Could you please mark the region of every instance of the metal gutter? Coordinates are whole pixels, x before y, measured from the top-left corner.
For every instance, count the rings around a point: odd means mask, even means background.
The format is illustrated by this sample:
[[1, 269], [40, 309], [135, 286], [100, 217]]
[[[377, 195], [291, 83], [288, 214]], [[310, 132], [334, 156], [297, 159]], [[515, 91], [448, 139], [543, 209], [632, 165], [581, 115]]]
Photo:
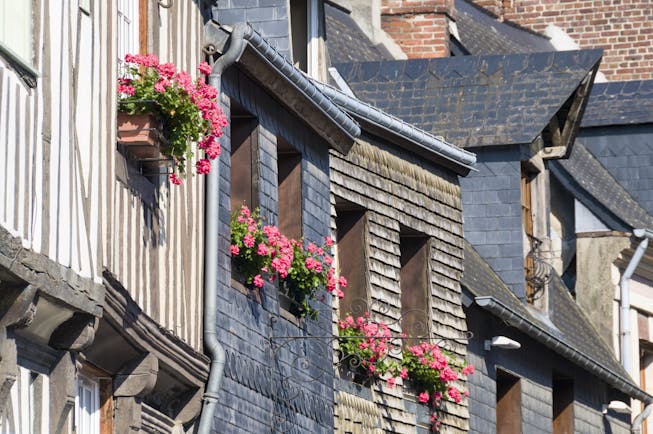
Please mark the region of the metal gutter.
[[[197, 434], [211, 434], [215, 410], [218, 402], [220, 389], [223, 376], [226, 358], [225, 350], [217, 338], [217, 303], [219, 248], [219, 215], [220, 193], [219, 187], [220, 173], [220, 156], [211, 171], [207, 176], [205, 195], [205, 235], [204, 258], [204, 299], [203, 332], [204, 346], [211, 359], [210, 371], [203, 398], [204, 402]], [[231, 35], [229, 49], [214, 62], [208, 83], [217, 89], [219, 97], [221, 92], [221, 76], [224, 70], [236, 62], [241, 55], [245, 47], [243, 37], [246, 29], [244, 25], [236, 25]], [[224, 141], [227, 136], [223, 134], [219, 140]]]
[[401, 136], [410, 141], [419, 149], [425, 152], [433, 153], [468, 169], [472, 169], [476, 161], [476, 155], [447, 142], [443, 139], [416, 127], [394, 116], [328, 85], [312, 80], [316, 87], [341, 107], [352, 114], [378, 126], [393, 134]]
[[567, 344], [561, 341], [551, 333], [522, 315], [511, 310], [499, 300], [490, 296], [475, 297], [476, 304], [509, 323], [534, 339], [540, 342], [603, 380], [632, 397], [648, 404], [653, 402], [653, 397], [639, 388], [628, 379], [624, 378]]

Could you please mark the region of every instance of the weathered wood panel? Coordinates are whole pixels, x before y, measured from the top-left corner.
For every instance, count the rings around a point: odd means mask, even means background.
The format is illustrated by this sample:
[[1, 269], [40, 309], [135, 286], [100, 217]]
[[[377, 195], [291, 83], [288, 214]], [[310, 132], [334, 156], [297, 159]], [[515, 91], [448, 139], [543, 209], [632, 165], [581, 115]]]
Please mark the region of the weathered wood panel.
[[[120, 281], [144, 312], [160, 323], [162, 327], [173, 332], [194, 348], [201, 349], [201, 300], [203, 277], [203, 221], [204, 179], [198, 176], [189, 176], [183, 186], [169, 186], [164, 176], [154, 182], [154, 202], [146, 200], [116, 175], [122, 158], [115, 150], [115, 118], [111, 116], [109, 132], [110, 140], [105, 155], [108, 163], [103, 180], [103, 190], [107, 209], [104, 235], [107, 239], [103, 265]], [[197, 4], [190, 0], [181, 1], [177, 0], [170, 9], [161, 8], [154, 2], [150, 3], [148, 48], [164, 62], [173, 62], [181, 69], [196, 75], [197, 66], [202, 59], [201, 42], [202, 21]], [[116, 86], [113, 80], [109, 85], [112, 105], [116, 104], [115, 97]], [[112, 64], [107, 75], [117, 77], [118, 71]]]
[[[39, 72], [36, 89], [29, 88], [9, 64], [0, 60], [0, 225], [22, 240], [23, 247], [44, 255], [84, 277], [100, 282], [103, 269], [112, 272], [147, 314], [197, 349], [201, 348], [201, 301], [203, 258], [203, 178], [191, 177], [183, 187], [168, 188], [164, 178], [156, 184], [154, 201], [144, 200], [128, 185], [118, 179], [118, 167], [125, 162], [116, 150], [116, 91], [117, 65], [111, 59], [116, 59], [117, 1], [95, 3], [90, 15], [78, 8], [78, 1], [40, 1], [34, 45], [40, 47], [34, 67]], [[156, 53], [162, 60], [175, 62], [179, 68], [194, 73], [201, 59], [202, 21], [197, 4], [190, 0], [176, 0], [171, 9], [165, 9], [150, 1], [150, 47], [160, 47]]]
[[99, 22], [99, 8], [89, 15], [80, 12], [76, 2], [59, 2], [40, 2], [41, 10], [35, 10], [38, 25], [34, 33], [34, 47], [45, 47], [44, 51], [36, 53], [34, 67], [38, 72], [36, 88], [30, 89], [9, 63], [0, 59], [0, 129], [0, 154], [4, 163], [0, 192], [0, 224], [22, 240], [23, 247], [42, 254], [69, 268], [82, 277], [99, 280], [98, 243], [97, 230], [98, 212], [98, 150], [100, 143], [91, 136], [91, 131], [97, 131], [97, 109], [100, 84], [97, 74], [92, 74], [98, 62], [94, 35]]

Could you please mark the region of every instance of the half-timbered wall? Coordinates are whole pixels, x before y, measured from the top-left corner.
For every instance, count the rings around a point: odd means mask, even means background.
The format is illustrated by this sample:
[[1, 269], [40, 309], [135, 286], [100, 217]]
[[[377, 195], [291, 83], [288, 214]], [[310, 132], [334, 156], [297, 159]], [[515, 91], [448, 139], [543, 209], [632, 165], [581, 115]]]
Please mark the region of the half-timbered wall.
[[[119, 280], [139, 306], [165, 329], [170, 330], [196, 349], [201, 349], [201, 303], [203, 256], [203, 218], [204, 182], [201, 176], [189, 176], [183, 186], [170, 186], [165, 176], [147, 178], [125, 172], [124, 158], [116, 151], [115, 140], [116, 123], [112, 110], [106, 124], [110, 139], [102, 160], [107, 161], [102, 193], [107, 211], [103, 214], [103, 233], [106, 238], [103, 253], [103, 266]], [[172, 62], [179, 68], [197, 77], [197, 66], [202, 59], [202, 40], [203, 22], [197, 3], [190, 0], [175, 0], [170, 8], [165, 8], [152, 1], [144, 2], [148, 12], [146, 20], [141, 19], [140, 24], [147, 23], [147, 30], [140, 28], [141, 46], [147, 45], [147, 52], [158, 55], [162, 62]], [[115, 78], [118, 74], [115, 62], [108, 62], [107, 76], [111, 77], [107, 90], [109, 95], [116, 95]], [[111, 20], [112, 27], [117, 19], [114, 5]], [[116, 58], [114, 43], [112, 50], [111, 60]], [[115, 98], [110, 102], [115, 108]]]
[[[460, 190], [456, 176], [451, 172], [445, 171], [404, 153], [399, 153], [382, 141], [366, 137], [367, 142], [360, 140], [345, 157], [335, 151], [330, 154], [332, 204], [337, 205], [339, 197], [367, 210], [368, 223], [366, 248], [368, 261], [367, 280], [370, 312], [373, 318], [392, 324], [391, 328], [398, 334], [401, 314], [400, 263], [400, 237], [402, 228], [408, 228], [429, 238], [430, 327], [432, 335], [444, 338], [460, 338], [467, 330], [461, 304], [460, 279], [462, 272], [462, 246], [463, 238]], [[425, 409], [411, 401], [411, 393], [404, 393], [401, 387], [390, 388], [381, 382], [376, 382], [361, 395], [356, 387], [345, 390], [339, 387], [336, 415], [336, 432], [346, 432], [349, 401], [372, 401], [379, 407], [381, 418], [377, 417], [375, 426], [386, 432], [415, 432], [415, 425], [428, 430], [429, 421]], [[459, 405], [448, 403], [440, 419], [447, 432], [464, 432], [467, 428], [468, 411], [464, 402]], [[463, 358], [466, 352], [464, 340], [450, 343], [453, 351]], [[355, 307], [340, 306], [340, 309], [355, 311]]]
[[0, 158], [3, 164], [0, 178], [0, 224], [13, 235], [21, 239], [24, 248], [44, 255], [84, 277], [99, 281], [98, 232], [100, 202], [99, 185], [102, 145], [106, 139], [100, 123], [104, 110], [100, 72], [101, 59], [98, 44], [100, 40], [100, 10], [82, 11], [76, 2], [36, 1], [34, 5], [34, 58], [31, 66], [38, 72], [37, 78], [25, 72], [26, 81], [7, 57], [0, 57]]
[[[165, 176], [149, 180], [126, 169], [125, 159], [116, 151], [116, 79], [119, 71], [116, 63], [117, 1], [91, 2], [89, 8], [80, 7], [87, 2], [42, 0], [34, 2], [34, 69], [38, 72], [33, 89], [4, 56], [0, 60], [0, 225], [22, 241], [23, 248], [39, 253], [70, 269], [79, 276], [101, 282], [104, 269], [114, 275], [147, 314], [198, 350], [201, 342], [201, 302], [203, 231], [203, 178], [190, 176], [184, 186], [170, 188]], [[176, 0], [168, 10], [154, 2], [142, 2], [148, 9], [146, 41], [147, 50], [195, 75], [202, 55], [201, 51], [203, 22], [196, 1]]]

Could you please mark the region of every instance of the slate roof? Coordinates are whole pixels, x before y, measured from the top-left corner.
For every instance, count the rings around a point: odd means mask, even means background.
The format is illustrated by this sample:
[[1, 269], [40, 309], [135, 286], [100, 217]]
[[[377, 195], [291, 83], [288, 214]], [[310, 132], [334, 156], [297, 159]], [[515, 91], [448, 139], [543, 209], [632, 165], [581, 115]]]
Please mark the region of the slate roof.
[[653, 123], [653, 80], [644, 80], [642, 81], [629, 81], [602, 83], [594, 84], [584, 115], [581, 125], [583, 127], [593, 127], [615, 125], [627, 125], [647, 123]]
[[[549, 313], [550, 322], [542, 319], [542, 315], [533, 313], [534, 309], [526, 306], [518, 299], [467, 241], [465, 241], [464, 252], [464, 271], [461, 283], [476, 297], [491, 298], [506, 308], [506, 318], [501, 318], [533, 338], [567, 358], [570, 354], [574, 354], [572, 362], [579, 364], [590, 365], [590, 371], [602, 379], [628, 394], [650, 402], [653, 398], [637, 387], [624, 369], [615, 358], [611, 349], [600, 337], [580, 307], [576, 304], [559, 275], [554, 275], [549, 285], [552, 309]], [[523, 327], [515, 326], [514, 317], [524, 318]]]
[[326, 30], [326, 43], [330, 59], [332, 64], [352, 62], [368, 61], [392, 59], [393, 58], [387, 50], [381, 44], [375, 45], [360, 28], [353, 18], [345, 11], [335, 5], [325, 2], [324, 6]]
[[598, 67], [602, 50], [582, 50], [561, 52], [482, 56], [466, 56], [432, 59], [417, 59], [341, 64], [336, 67], [358, 98], [434, 134], [443, 135], [447, 141], [466, 147], [530, 143], [535, 139], [591, 70]]
[[472, 55], [483, 55], [556, 51], [547, 38], [512, 23], [499, 21], [484, 9], [466, 0], [455, 0], [455, 6], [457, 14], [456, 23], [462, 46]]
[[653, 218], [625, 189], [610, 173], [587, 149], [582, 143], [576, 141], [568, 159], [556, 160], [551, 162], [550, 168], [552, 173], [586, 206], [597, 214], [611, 229], [629, 231], [635, 228], [653, 228]]

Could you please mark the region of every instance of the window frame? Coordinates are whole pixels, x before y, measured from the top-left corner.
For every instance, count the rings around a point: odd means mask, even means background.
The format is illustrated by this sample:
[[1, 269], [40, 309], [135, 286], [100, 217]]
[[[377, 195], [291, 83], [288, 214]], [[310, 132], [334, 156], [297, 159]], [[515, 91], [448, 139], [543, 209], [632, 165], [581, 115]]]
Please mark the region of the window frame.
[[[8, 61], [13, 66], [19, 69], [22, 77], [31, 88], [36, 86], [36, 80], [39, 76], [36, 66], [36, 54], [37, 38], [39, 34], [39, 23], [37, 18], [40, 14], [41, 5], [39, 0], [28, 0], [30, 20], [30, 26], [27, 26], [26, 35], [30, 42], [30, 53], [29, 58], [24, 58], [24, 56], [17, 52], [6, 42], [0, 40], [0, 55]], [[26, 72], [29, 77], [25, 77]]]
[[[321, 5], [320, 0], [289, 0], [288, 3], [290, 20], [290, 46], [293, 62], [295, 66], [305, 72], [312, 78], [319, 78], [320, 73], [319, 68], [320, 36], [320, 19]], [[302, 15], [302, 23], [297, 23], [297, 19]], [[299, 56], [300, 45], [303, 47], [301, 56]], [[297, 41], [299, 36], [302, 41]]]
[[[80, 373], [77, 376], [77, 392], [75, 398], [75, 418], [74, 422], [75, 426], [75, 432], [78, 434], [100, 434], [100, 412], [101, 408], [100, 395], [100, 384], [99, 380], [93, 379], [91, 376]], [[90, 385], [91, 393], [91, 400], [93, 411], [90, 415], [90, 427], [80, 427], [81, 423], [81, 420], [80, 391], [82, 384]], [[86, 428], [92, 428], [89, 430]]]
[[[11, 411], [13, 423], [13, 431], [5, 431], [0, 425], [1, 432], [10, 432], [14, 434], [45, 434], [50, 432], [50, 382], [49, 375], [41, 370], [31, 366], [27, 367], [22, 365], [18, 365], [18, 377], [10, 389], [8, 406], [5, 410], [3, 418], [6, 417], [7, 411]], [[37, 395], [36, 387], [40, 387], [40, 402], [34, 402]], [[33, 425], [35, 421], [40, 422], [40, 428], [36, 429]], [[32, 414], [35, 408], [42, 410], [37, 414]]]
[[495, 386], [496, 404], [495, 408], [496, 416], [496, 430], [497, 434], [521, 434], [522, 430], [522, 378], [500, 368], [496, 368]]
[[[408, 346], [416, 344], [425, 338], [429, 338], [432, 332], [431, 299], [431, 257], [432, 241], [430, 236], [402, 226], [399, 233], [400, 267], [399, 279], [401, 307], [401, 328], [408, 338], [403, 340], [403, 345]], [[414, 262], [420, 259], [418, 255], [422, 256], [420, 273], [423, 280], [418, 288], [414, 285], [415, 269], [421, 264]], [[420, 331], [420, 325], [410, 317], [419, 315], [423, 315], [423, 333], [415, 333]], [[406, 277], [411, 276], [410, 283]], [[415, 296], [419, 300], [412, 300]], [[414, 315], [409, 315], [410, 311]], [[421, 294], [416, 291], [420, 290]]]
[[[338, 304], [339, 316], [342, 320], [348, 315], [361, 316], [368, 310], [371, 303], [369, 285], [369, 254], [368, 250], [369, 240], [369, 210], [343, 200], [336, 199], [336, 214], [335, 221], [336, 232], [335, 259], [336, 267], [342, 274], [348, 278], [348, 286], [343, 299]], [[351, 256], [347, 254], [347, 260], [343, 260], [343, 255], [341, 251], [343, 244], [348, 244], [349, 239], [343, 241], [342, 226], [342, 220], [344, 213], [348, 215], [347, 223], [348, 231], [355, 230], [360, 232], [352, 235], [357, 239], [362, 239], [360, 243], [354, 242], [354, 246], [360, 245], [360, 250], [355, 252], [357, 257], [350, 261]], [[355, 304], [357, 300], [361, 300], [365, 305], [359, 307]], [[357, 296], [352, 299], [353, 292]], [[345, 247], [351, 252], [349, 247]]]

